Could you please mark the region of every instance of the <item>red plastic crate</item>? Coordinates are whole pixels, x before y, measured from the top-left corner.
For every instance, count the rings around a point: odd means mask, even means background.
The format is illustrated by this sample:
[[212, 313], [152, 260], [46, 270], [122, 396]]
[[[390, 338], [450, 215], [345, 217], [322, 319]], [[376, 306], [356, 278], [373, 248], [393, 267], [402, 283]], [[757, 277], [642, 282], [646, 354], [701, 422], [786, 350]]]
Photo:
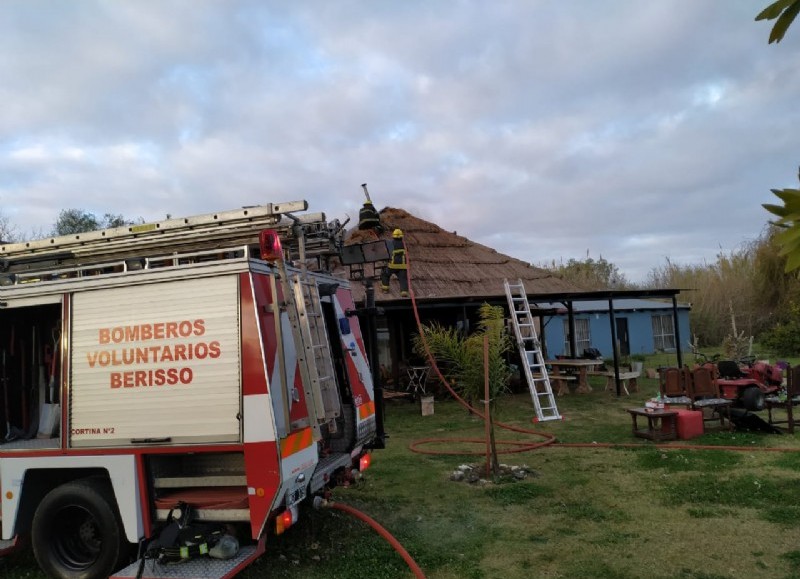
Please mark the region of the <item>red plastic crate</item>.
[[704, 431], [703, 415], [702, 411], [696, 410], [678, 410], [677, 423], [677, 434], [679, 439], [690, 439], [702, 435]]

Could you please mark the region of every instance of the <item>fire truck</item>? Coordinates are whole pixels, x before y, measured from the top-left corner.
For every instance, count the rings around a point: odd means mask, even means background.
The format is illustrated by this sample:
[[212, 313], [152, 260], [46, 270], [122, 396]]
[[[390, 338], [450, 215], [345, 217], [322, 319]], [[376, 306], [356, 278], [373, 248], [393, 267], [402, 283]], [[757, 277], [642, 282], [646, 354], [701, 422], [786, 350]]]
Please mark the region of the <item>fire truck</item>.
[[[307, 201], [293, 201], [0, 246], [0, 481], [2, 525], [0, 556], [30, 541], [38, 565], [51, 577], [232, 577], [263, 553], [270, 535], [283, 532], [298, 519], [299, 509], [338, 483], [352, 479], [369, 465], [369, 449], [382, 446], [382, 427], [361, 324], [347, 280], [331, 275], [345, 228], [320, 213], [308, 213]], [[240, 545], [237, 551], [216, 559], [203, 554], [164, 569], [157, 561], [135, 562], [136, 554], [184, 509], [195, 521], [224, 524]]]

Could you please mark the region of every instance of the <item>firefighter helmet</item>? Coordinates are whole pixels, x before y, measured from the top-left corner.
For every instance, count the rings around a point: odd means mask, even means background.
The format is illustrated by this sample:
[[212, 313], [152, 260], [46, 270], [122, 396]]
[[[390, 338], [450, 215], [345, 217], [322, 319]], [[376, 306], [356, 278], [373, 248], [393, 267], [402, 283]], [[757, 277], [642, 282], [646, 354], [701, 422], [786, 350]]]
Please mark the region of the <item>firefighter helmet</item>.
[[393, 238], [401, 238], [403, 237], [403, 233], [401, 229], [398, 228], [393, 231]]

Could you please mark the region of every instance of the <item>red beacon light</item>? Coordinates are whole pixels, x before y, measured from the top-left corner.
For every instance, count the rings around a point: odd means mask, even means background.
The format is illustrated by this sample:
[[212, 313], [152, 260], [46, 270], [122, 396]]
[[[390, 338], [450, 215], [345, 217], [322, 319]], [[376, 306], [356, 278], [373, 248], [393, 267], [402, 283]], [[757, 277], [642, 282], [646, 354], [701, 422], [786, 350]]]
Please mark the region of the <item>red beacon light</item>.
[[261, 258], [266, 261], [273, 262], [278, 261], [283, 259], [283, 253], [280, 238], [277, 231], [269, 229], [270, 230], [261, 230], [259, 237], [259, 242]]
[[359, 471], [362, 472], [366, 470], [371, 464], [371, 456], [369, 453], [362, 455], [359, 461]]

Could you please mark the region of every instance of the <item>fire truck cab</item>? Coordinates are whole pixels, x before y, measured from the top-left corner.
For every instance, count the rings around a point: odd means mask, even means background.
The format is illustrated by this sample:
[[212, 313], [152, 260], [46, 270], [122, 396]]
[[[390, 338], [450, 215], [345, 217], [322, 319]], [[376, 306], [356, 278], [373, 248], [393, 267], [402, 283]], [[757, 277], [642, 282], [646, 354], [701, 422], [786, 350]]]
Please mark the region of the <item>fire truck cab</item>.
[[170, 568], [167, 576], [231, 577], [262, 553], [269, 533], [281, 532], [297, 520], [298, 509], [313, 497], [364, 468], [378, 436], [373, 380], [348, 281], [328, 273], [341, 245], [343, 227], [319, 214], [308, 214], [306, 201], [295, 201], [0, 246], [0, 477], [2, 525], [1, 555], [29, 538], [38, 564], [51, 577], [160, 577], [157, 561], [130, 564], [134, 544], [145, 544], [176, 509], [191, 509], [195, 521], [225, 523], [242, 547], [227, 559], [203, 559], [201, 572], [185, 565]]

